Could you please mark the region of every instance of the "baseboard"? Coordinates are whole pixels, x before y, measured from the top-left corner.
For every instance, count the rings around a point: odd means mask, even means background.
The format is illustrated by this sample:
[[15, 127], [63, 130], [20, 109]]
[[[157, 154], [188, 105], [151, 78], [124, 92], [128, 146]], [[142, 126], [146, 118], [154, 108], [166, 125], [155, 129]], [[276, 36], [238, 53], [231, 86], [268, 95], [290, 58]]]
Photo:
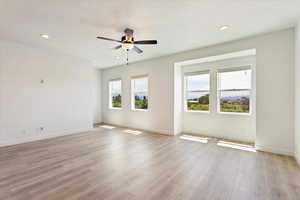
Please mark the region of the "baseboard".
[[255, 144], [255, 148], [260, 151], [269, 152], [271, 153], [283, 155], [294, 156], [294, 152], [293, 151], [285, 150], [287, 149], [282, 149], [271, 147], [256, 145]]
[[93, 124], [95, 126], [103, 124], [103, 122], [97, 122]]
[[75, 129], [62, 131], [54, 133], [41, 135], [32, 137], [34, 136], [23, 138], [19, 138], [12, 141], [12, 140], [3, 141], [0, 143], [0, 147], [5, 147], [20, 144], [28, 143], [30, 142], [43, 140], [57, 137], [69, 135], [79, 133], [90, 131], [93, 129], [91, 128], [83, 128], [81, 129]]
[[222, 140], [231, 142], [244, 144], [254, 146], [255, 142], [256, 141], [245, 140], [239, 139], [228, 137], [223, 137], [215, 135], [207, 134], [202, 134], [198, 132], [191, 131], [187, 132], [189, 131], [185, 131], [180, 133], [183, 134], [195, 136], [210, 138], [218, 140]]
[[113, 126], [116, 126], [122, 128], [134, 129], [147, 132], [156, 133], [164, 135], [174, 135], [170, 132], [172, 131], [167, 130], [151, 129], [147, 128], [147, 129], [135, 127], [130, 125], [129, 126], [127, 125], [116, 124], [114, 123], [104, 122], [100, 124], [105, 124]]

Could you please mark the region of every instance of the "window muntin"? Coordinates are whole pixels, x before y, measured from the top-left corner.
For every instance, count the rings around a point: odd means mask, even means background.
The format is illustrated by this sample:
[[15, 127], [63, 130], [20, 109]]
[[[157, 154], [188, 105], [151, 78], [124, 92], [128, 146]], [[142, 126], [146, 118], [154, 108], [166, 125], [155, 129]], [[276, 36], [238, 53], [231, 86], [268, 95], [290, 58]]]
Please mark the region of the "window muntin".
[[122, 81], [120, 80], [113, 80], [109, 81], [109, 108], [122, 108]]
[[148, 110], [148, 77], [140, 77], [136, 78], [133, 78], [131, 82], [132, 90], [132, 109], [135, 110]]
[[218, 72], [218, 111], [226, 113], [241, 113], [250, 114], [250, 109], [251, 87], [251, 69], [245, 69], [243, 70], [238, 70], [230, 71]]
[[209, 111], [209, 107], [210, 89], [210, 74], [208, 73], [199, 73], [201, 74], [197, 74], [185, 75], [186, 91], [186, 95], [185, 93], [186, 99], [185, 103], [186, 105], [186, 110], [189, 111]]

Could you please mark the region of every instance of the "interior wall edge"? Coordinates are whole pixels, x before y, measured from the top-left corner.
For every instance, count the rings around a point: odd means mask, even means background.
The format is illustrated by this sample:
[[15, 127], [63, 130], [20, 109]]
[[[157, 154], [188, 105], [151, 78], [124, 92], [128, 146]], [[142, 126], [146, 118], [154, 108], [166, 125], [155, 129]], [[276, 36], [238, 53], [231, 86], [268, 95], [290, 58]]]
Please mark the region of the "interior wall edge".
[[260, 151], [272, 153], [282, 155], [286, 155], [295, 157], [294, 156], [294, 152], [287, 149], [280, 148], [272, 146], [265, 146], [259, 145], [255, 145], [255, 148]]
[[300, 164], [300, 104], [299, 106], [300, 98], [300, 50], [300, 18], [295, 29], [295, 63], [294, 90], [295, 94], [294, 97], [294, 104], [295, 108], [294, 115], [294, 131], [295, 149], [295, 157], [298, 162], [299, 166]]

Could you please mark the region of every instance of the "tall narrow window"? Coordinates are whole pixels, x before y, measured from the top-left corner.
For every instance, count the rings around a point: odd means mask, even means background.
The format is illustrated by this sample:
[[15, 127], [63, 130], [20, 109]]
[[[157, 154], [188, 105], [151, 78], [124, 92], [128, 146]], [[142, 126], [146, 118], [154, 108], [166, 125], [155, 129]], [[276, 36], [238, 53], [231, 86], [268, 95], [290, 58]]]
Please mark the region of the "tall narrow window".
[[209, 111], [209, 106], [210, 86], [210, 77], [209, 72], [205, 72], [205, 73], [192, 74], [188, 75], [190, 74], [185, 75], [186, 91], [185, 90], [186, 102], [186, 110], [191, 111]]
[[234, 70], [230, 71], [218, 72], [218, 88], [219, 112], [243, 113], [250, 113], [251, 81], [251, 68], [241, 70]]
[[132, 109], [135, 110], [148, 110], [148, 77], [137, 77], [139, 78], [134, 78], [131, 80], [132, 96]]
[[113, 80], [109, 82], [109, 107], [112, 108], [121, 108], [122, 106], [122, 85], [121, 80]]

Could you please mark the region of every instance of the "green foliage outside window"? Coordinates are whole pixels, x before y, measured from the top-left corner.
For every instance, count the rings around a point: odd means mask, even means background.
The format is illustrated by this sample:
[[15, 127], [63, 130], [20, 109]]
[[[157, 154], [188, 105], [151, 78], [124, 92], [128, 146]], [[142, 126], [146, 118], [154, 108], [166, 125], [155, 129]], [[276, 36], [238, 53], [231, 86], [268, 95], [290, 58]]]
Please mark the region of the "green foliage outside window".
[[221, 100], [220, 103], [220, 111], [223, 112], [232, 112], [245, 113], [249, 113], [249, 98], [245, 97], [243, 97], [240, 101], [236, 102], [232, 102], [227, 100]]
[[148, 97], [144, 96], [143, 97], [135, 96], [135, 109], [148, 109]]
[[205, 95], [197, 99], [198, 98], [193, 99], [189, 99], [187, 103], [187, 106], [188, 110], [193, 110], [204, 111], [208, 111], [209, 109], [209, 94]]
[[117, 108], [121, 108], [122, 106], [122, 99], [120, 94], [116, 96], [113, 96], [112, 99], [112, 107]]

